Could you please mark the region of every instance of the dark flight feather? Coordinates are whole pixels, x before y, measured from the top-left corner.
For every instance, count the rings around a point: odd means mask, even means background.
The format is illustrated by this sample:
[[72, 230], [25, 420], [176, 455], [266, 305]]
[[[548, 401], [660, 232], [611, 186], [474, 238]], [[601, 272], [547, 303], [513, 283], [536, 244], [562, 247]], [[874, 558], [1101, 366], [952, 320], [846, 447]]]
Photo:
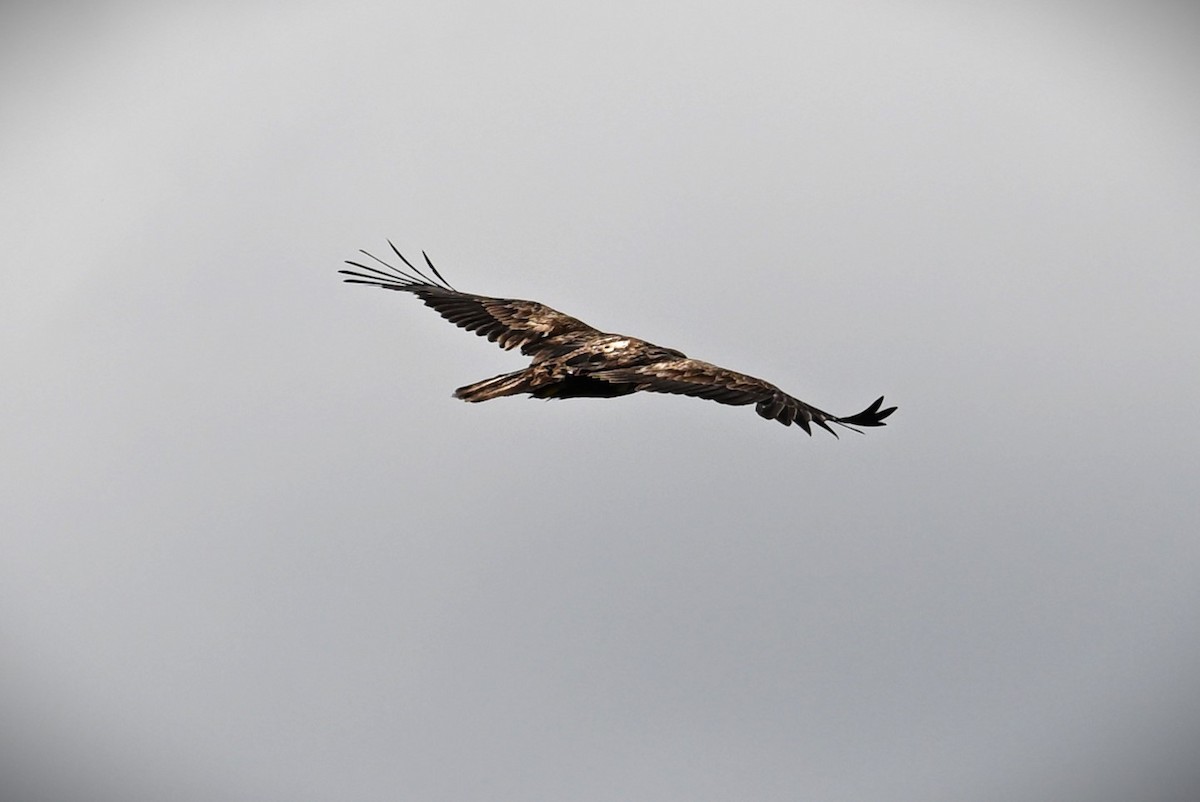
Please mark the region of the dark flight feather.
[[424, 253], [428, 267], [437, 278], [436, 282], [423, 275], [392, 245], [393, 251], [413, 273], [408, 273], [383, 262], [373, 255], [363, 251], [366, 256], [382, 265], [386, 270], [347, 260], [357, 271], [343, 270], [339, 272], [351, 277], [344, 281], [412, 293], [451, 323], [485, 337], [507, 351], [519, 346], [523, 354], [532, 356], [539, 352], [539, 346], [548, 340], [572, 332], [598, 332], [580, 321], [536, 302], [512, 299], [500, 299], [457, 292], [447, 283]]
[[882, 408], [882, 396], [861, 412], [846, 417], [833, 416], [786, 393], [767, 381], [687, 357], [683, 353], [631, 337], [603, 332], [538, 302], [473, 295], [453, 289], [422, 251], [430, 276], [415, 266], [389, 241], [388, 245], [408, 270], [393, 266], [365, 251], [360, 252], [375, 264], [346, 260], [356, 270], [340, 270], [347, 282], [412, 293], [450, 322], [484, 337], [507, 350], [518, 348], [533, 360], [527, 368], [457, 389], [454, 396], [474, 403], [508, 395], [527, 394], [537, 398], [614, 397], [640, 391], [685, 395], [735, 406], [754, 404], [758, 415], [785, 425], [796, 425], [811, 436], [813, 423], [837, 436], [830, 423], [856, 431], [861, 427], [881, 427], [897, 407]]

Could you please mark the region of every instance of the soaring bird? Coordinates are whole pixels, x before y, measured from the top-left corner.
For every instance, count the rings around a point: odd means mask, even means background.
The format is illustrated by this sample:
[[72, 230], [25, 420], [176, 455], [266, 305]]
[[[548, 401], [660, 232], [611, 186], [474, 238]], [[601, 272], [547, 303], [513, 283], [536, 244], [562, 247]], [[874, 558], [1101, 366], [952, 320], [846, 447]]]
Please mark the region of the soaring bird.
[[507, 351], [516, 348], [533, 359], [526, 368], [458, 388], [453, 396], [468, 402], [480, 402], [503, 396], [526, 394], [536, 398], [615, 397], [642, 391], [686, 395], [735, 406], [754, 404], [757, 414], [787, 426], [795, 424], [811, 436], [813, 423], [837, 436], [830, 423], [847, 428], [883, 426], [896, 407], [881, 408], [883, 396], [861, 412], [847, 416], [834, 416], [786, 393], [767, 381], [688, 357], [682, 352], [624, 335], [604, 332], [538, 302], [476, 295], [454, 290], [422, 251], [429, 275], [417, 268], [389, 241], [390, 248], [409, 270], [395, 267], [367, 252], [359, 251], [375, 264], [345, 260], [354, 270], [339, 270], [347, 283], [369, 285], [413, 294], [451, 323], [485, 337]]

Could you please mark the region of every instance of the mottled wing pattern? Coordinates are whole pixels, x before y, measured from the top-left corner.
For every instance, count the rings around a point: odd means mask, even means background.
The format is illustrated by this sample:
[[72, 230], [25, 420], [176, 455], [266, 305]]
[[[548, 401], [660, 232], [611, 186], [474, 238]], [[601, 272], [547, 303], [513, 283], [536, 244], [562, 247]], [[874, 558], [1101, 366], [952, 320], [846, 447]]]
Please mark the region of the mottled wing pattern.
[[538, 302], [515, 299], [495, 298], [460, 292], [451, 288], [424, 253], [426, 263], [432, 275], [427, 275], [415, 267], [389, 242], [394, 252], [412, 272], [407, 272], [391, 265], [364, 251], [364, 255], [375, 261], [378, 267], [347, 260], [348, 264], [358, 269], [338, 271], [350, 277], [344, 281], [412, 293], [450, 322], [486, 338], [506, 350], [519, 347], [524, 354], [533, 356], [547, 339], [571, 332], [592, 332], [597, 331], [581, 321]]
[[577, 319], [537, 302], [515, 299], [500, 299], [446, 291], [439, 288], [418, 288], [412, 290], [425, 304], [456, 325], [486, 338], [506, 350], [519, 347], [524, 355], [534, 355], [545, 340], [565, 333], [593, 330]]
[[883, 421], [895, 408], [880, 411], [881, 398], [866, 410], [853, 416], [842, 418], [829, 414], [787, 394], [769, 382], [708, 363], [692, 359], [670, 359], [630, 368], [596, 371], [590, 375], [605, 381], [636, 384], [638, 391], [677, 394], [712, 400], [724, 404], [737, 406], [755, 404], [758, 415], [788, 425], [795, 424], [811, 435], [812, 422], [837, 436], [828, 424], [835, 423], [848, 427], [885, 425]]

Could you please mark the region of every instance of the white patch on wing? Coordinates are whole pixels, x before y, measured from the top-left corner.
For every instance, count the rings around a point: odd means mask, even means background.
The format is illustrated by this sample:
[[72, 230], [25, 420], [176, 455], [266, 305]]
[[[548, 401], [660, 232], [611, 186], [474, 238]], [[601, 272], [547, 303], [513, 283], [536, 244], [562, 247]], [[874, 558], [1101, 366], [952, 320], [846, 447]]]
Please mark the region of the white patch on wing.
[[629, 348], [632, 344], [630, 339], [624, 338], [626, 339], [617, 339], [605, 344], [601, 350], [605, 353], [612, 353]]

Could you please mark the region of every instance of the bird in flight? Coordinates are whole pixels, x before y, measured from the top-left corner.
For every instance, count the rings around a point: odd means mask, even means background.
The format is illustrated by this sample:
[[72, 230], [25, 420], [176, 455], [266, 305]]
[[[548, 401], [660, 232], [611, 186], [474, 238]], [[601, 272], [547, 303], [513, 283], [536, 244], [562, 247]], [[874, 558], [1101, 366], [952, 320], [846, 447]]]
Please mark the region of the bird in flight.
[[831, 415], [786, 393], [769, 382], [686, 356], [682, 352], [623, 335], [603, 332], [536, 301], [487, 297], [453, 290], [423, 251], [429, 276], [409, 262], [389, 240], [390, 248], [409, 270], [395, 267], [365, 251], [360, 252], [374, 264], [346, 261], [355, 270], [340, 270], [347, 283], [362, 284], [413, 294], [451, 323], [484, 337], [506, 350], [516, 348], [533, 360], [526, 368], [458, 388], [453, 396], [468, 402], [480, 402], [503, 396], [526, 394], [536, 398], [615, 397], [641, 391], [686, 395], [735, 406], [754, 404], [757, 414], [785, 425], [797, 425], [811, 436], [813, 423], [837, 436], [830, 423], [849, 429], [883, 426], [896, 407], [881, 408], [882, 396], [858, 414], [842, 417]]

